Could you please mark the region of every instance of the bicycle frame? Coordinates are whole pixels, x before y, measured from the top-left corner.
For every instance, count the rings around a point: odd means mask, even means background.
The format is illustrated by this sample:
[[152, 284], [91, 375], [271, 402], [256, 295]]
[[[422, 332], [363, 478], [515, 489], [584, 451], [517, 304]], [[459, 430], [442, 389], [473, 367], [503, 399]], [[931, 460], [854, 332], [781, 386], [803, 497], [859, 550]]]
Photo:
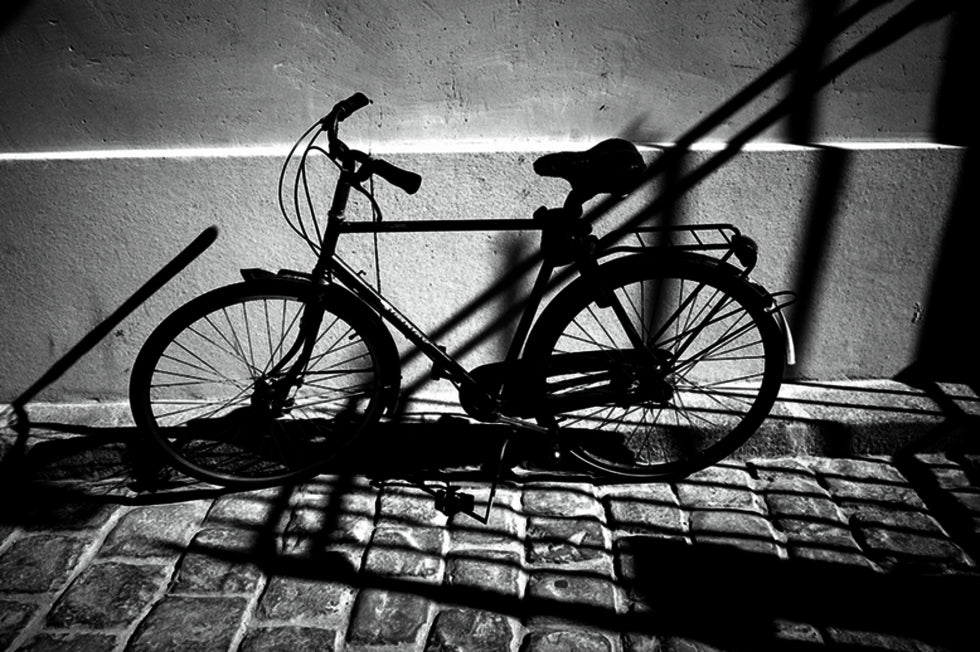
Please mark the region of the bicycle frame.
[[[478, 386], [471, 374], [406, 316], [367, 283], [336, 254], [336, 244], [341, 235], [347, 233], [381, 233], [543, 231], [546, 227], [542, 222], [532, 219], [485, 219], [402, 221], [359, 223], [345, 222], [344, 216], [354, 176], [353, 165], [341, 166], [341, 173], [336, 186], [314, 276], [329, 281], [332, 275], [375, 310], [416, 346], [457, 386]], [[520, 318], [503, 363], [505, 367], [514, 364], [519, 359], [531, 327], [557, 266], [543, 259], [531, 291], [524, 301]], [[631, 344], [640, 352], [647, 350], [646, 342], [636, 330], [619, 299], [612, 292], [603, 298], [617, 315]], [[586, 255], [578, 254], [573, 264], [580, 275], [587, 276], [597, 267], [598, 256], [594, 247]], [[706, 245], [701, 248], [713, 248]]]
[[[336, 161], [340, 170], [311, 276], [314, 283], [324, 285], [337, 282], [351, 292], [399, 332], [433, 363], [436, 377], [448, 378], [477, 407], [471, 412], [488, 421], [503, 421], [537, 430], [543, 430], [534, 424], [501, 414], [500, 398], [506, 378], [494, 389], [488, 389], [466, 368], [369, 283], [336, 253], [337, 241], [345, 234], [545, 231], [554, 227], [539, 219], [486, 219], [348, 222], [344, 218], [351, 190], [355, 189], [374, 198], [358, 184], [368, 177], [357, 170], [354, 156]], [[732, 225], [712, 225], [686, 227], [647, 227], [633, 231], [666, 234], [682, 231], [692, 233], [696, 244], [675, 248], [682, 251], [702, 251], [726, 249], [722, 261], [734, 256], [743, 264], [745, 276], [755, 264], [755, 245]], [[532, 289], [521, 305], [519, 320], [504, 360], [489, 366], [507, 371], [519, 363], [533, 323], [557, 268], [566, 265], [542, 256]], [[300, 353], [286, 374], [276, 379], [277, 395], [284, 399], [290, 386], [300, 378], [313, 347], [322, 312], [309, 305], [305, 311], [300, 336], [271, 374], [279, 374], [293, 356]], [[617, 244], [622, 234], [612, 233], [600, 240], [590, 236], [575, 240], [572, 272], [588, 278], [596, 271], [601, 257], [617, 253], [637, 253], [637, 248]], [[620, 299], [614, 293], [604, 291], [600, 283], [598, 304], [613, 310], [636, 354], [649, 358], [648, 362], [657, 368], [660, 362], [648, 343], [637, 331]], [[713, 231], [720, 233], [725, 244], [704, 242], [698, 232]], [[720, 306], [706, 317], [709, 323]]]
[[[468, 370], [401, 311], [369, 284], [332, 249], [337, 240], [333, 237], [329, 249], [324, 245], [317, 268], [323, 270], [323, 278], [325, 282], [338, 281], [366, 303], [432, 361], [436, 369], [458, 387], [466, 386], [471, 389], [479, 389], [480, 385]], [[327, 230], [333, 229], [337, 236], [348, 233], [488, 232], [523, 231], [542, 231], [542, 225], [531, 219], [452, 220], [436, 220], [420, 222], [397, 221], [373, 223], [350, 223], [343, 220], [342, 215], [332, 214], [328, 217]], [[554, 266], [542, 261], [530, 293], [524, 300], [517, 328], [509, 345], [504, 365], [512, 364], [518, 360], [553, 273]]]

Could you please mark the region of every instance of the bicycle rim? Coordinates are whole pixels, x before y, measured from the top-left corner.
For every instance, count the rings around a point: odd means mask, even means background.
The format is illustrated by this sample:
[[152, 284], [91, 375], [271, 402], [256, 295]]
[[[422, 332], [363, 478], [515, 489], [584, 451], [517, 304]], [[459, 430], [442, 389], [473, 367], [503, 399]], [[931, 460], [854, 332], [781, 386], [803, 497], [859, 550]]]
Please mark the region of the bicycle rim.
[[304, 306], [316, 296], [311, 288], [275, 284], [264, 289], [245, 284], [217, 290], [192, 301], [165, 320], [149, 339], [134, 367], [131, 392], [134, 414], [180, 470], [207, 481], [230, 486], [255, 486], [276, 484], [310, 474], [346, 447], [362, 430], [380, 416], [382, 388], [379, 357], [371, 325], [359, 313], [328, 305], [316, 334], [314, 347], [297, 383], [278, 407], [257, 398], [273, 379], [271, 374], [299, 337]]
[[762, 306], [758, 293], [731, 268], [709, 258], [691, 256], [670, 264], [616, 260], [599, 270], [645, 344], [645, 351], [636, 351], [614, 309], [597, 305], [595, 292], [576, 287], [550, 305], [528, 350], [542, 374], [538, 389], [542, 394], [540, 423], [557, 428], [572, 455], [605, 473], [647, 479], [677, 478], [712, 464], [731, 453], [759, 427], [773, 405], [781, 381], [783, 353], [777, 324]]

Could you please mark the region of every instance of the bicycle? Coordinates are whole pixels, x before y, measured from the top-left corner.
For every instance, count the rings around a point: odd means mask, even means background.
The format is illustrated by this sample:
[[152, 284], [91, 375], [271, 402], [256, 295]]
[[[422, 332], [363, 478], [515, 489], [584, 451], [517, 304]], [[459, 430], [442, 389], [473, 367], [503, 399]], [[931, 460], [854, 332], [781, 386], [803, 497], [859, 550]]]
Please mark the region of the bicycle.
[[[735, 451], [764, 421], [775, 402], [792, 341], [781, 312], [792, 293], [771, 293], [748, 278], [757, 260], [757, 245], [730, 224], [638, 228], [631, 232], [637, 244], [622, 244], [618, 233], [597, 238], [583, 212], [584, 203], [600, 195], [620, 198], [642, 183], [645, 164], [634, 144], [611, 138], [586, 151], [549, 153], [533, 162], [537, 174], [565, 179], [572, 187], [562, 207], [537, 209], [531, 219], [385, 221], [372, 191], [375, 175], [412, 195], [420, 187], [421, 176], [348, 146], [337, 135], [340, 123], [371, 102], [359, 92], [337, 104], [301, 136], [287, 156], [279, 177], [279, 207], [289, 226], [307, 242], [317, 258], [312, 271], [244, 269], [242, 282], [212, 290], [188, 302], [162, 321], [141, 348], [131, 375], [130, 396], [134, 420], [175, 467], [192, 476], [219, 485], [247, 488], [286, 483], [314, 475], [397, 405], [400, 391], [400, 362], [389, 324], [432, 361], [435, 376], [450, 380], [458, 390], [460, 404], [468, 417], [546, 436], [551, 445], [599, 474], [641, 481], [676, 479], [717, 462]], [[435, 342], [335, 252], [339, 237], [347, 233], [486, 231], [540, 231], [541, 244], [536, 281], [525, 300], [505, 360], [467, 369]], [[324, 224], [316, 213], [309, 180], [310, 162], [327, 157], [339, 174]], [[369, 198], [375, 220], [349, 221], [344, 216], [352, 190]], [[571, 278], [542, 308], [549, 285], [560, 272]], [[290, 198], [287, 169], [295, 166]]]

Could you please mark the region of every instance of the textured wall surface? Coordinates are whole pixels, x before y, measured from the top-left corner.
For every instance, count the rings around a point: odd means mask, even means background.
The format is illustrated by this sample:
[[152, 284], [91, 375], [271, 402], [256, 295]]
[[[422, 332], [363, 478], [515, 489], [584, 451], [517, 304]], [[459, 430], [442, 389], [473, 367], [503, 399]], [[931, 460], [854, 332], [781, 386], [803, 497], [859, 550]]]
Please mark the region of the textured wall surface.
[[[379, 101], [379, 108], [360, 129], [361, 136], [376, 143], [543, 139], [582, 140], [624, 132], [638, 140], [671, 141], [800, 43], [814, 4], [800, 0], [612, 0], [603, 2], [492, 0], [433, 0], [232, 2], [95, 0], [90, 2], [37, 0], [11, 12], [0, 49], [5, 91], [0, 98], [0, 150], [11, 151], [264, 144], [284, 143], [338, 99], [358, 89]], [[820, 94], [816, 140], [930, 140], [931, 112], [941, 74], [947, 23], [939, 20], [920, 29], [886, 52], [862, 62]], [[894, 0], [829, 46], [831, 54], [842, 51], [908, 3]], [[726, 141], [754, 112], [721, 124], [714, 138]], [[788, 89], [786, 83], [772, 88], [762, 99], [774, 99]]]
[[[96, 2], [16, 2], [4, 11], [0, 29], [0, 275], [0, 400], [15, 397], [206, 226], [220, 225], [219, 241], [175, 281], [149, 300], [45, 394], [43, 398], [122, 397], [135, 353], [153, 325], [180, 303], [205, 290], [236, 279], [238, 267], [310, 267], [310, 254], [278, 218], [275, 183], [288, 143], [336, 101], [360, 89], [376, 101], [344, 126], [351, 140], [424, 174], [423, 189], [413, 198], [385, 188], [379, 193], [390, 219], [526, 217], [539, 205], [561, 202], [563, 184], [534, 177], [530, 163], [540, 151], [588, 145], [602, 137], [621, 135], [640, 143], [671, 143], [804, 40], [814, 3], [799, 1], [424, 2]], [[946, 81], [951, 20], [930, 21], [836, 77], [804, 110], [806, 141], [838, 144], [846, 149], [782, 148], [779, 141], [800, 140], [801, 127], [780, 121], [752, 140], [761, 146], [739, 154], [681, 199], [676, 217], [689, 222], [730, 221], [759, 241], [762, 256], [756, 277], [769, 286], [803, 290], [807, 299], [800, 316], [805, 339], [799, 375], [815, 378], [892, 376], [914, 360], [934, 297], [934, 273], [943, 258], [966, 155], [958, 145], [961, 132], [936, 128]], [[387, 235], [381, 238], [384, 289], [424, 327], [436, 328], [488, 282], [534, 250], [534, 238], [481, 233], [437, 236]], [[727, 142], [793, 87], [792, 75], [765, 90], [742, 112], [718, 123], [700, 142]], [[909, 3], [891, 1], [826, 46], [825, 57], [842, 52]], [[466, 360], [475, 364], [502, 352], [502, 333], [493, 333]], [[370, 238], [354, 236], [342, 249], [371, 270]], [[479, 330], [468, 323], [442, 338], [451, 351], [465, 347]], [[631, 214], [649, 199], [653, 188], [623, 204], [606, 226]], [[711, 160], [715, 150], [702, 148], [688, 155], [686, 172]], [[513, 295], [494, 298], [475, 318], [494, 315]], [[370, 215], [362, 203], [354, 216]]]

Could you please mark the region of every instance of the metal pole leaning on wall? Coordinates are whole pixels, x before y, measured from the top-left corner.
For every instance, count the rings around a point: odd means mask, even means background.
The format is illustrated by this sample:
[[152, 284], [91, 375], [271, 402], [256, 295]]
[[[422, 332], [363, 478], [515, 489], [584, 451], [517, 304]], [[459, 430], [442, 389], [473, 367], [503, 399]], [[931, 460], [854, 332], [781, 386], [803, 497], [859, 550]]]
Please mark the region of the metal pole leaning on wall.
[[209, 226], [186, 247], [138, 289], [115, 311], [90, 331], [74, 346], [48, 369], [35, 383], [13, 400], [8, 409], [12, 412], [11, 428], [18, 434], [12, 449], [4, 456], [3, 467], [7, 466], [24, 454], [31, 423], [25, 407], [36, 395], [59, 378], [139, 306], [171, 280], [214, 243], [218, 233], [217, 226]]

